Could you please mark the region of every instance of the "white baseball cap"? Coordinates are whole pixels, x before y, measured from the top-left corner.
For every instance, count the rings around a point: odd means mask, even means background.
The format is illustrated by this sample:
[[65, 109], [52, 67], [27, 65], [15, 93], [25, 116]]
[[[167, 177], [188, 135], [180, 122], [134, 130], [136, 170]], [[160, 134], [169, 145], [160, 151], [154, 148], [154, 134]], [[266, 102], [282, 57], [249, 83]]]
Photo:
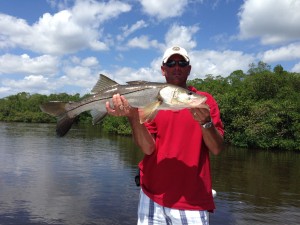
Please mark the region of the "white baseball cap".
[[163, 63], [166, 63], [171, 56], [175, 54], [178, 54], [184, 57], [185, 59], [185, 60], [189, 62], [189, 58], [187, 52], [184, 48], [178, 46], [174, 46], [169, 48], [165, 51], [165, 52], [163, 56]]

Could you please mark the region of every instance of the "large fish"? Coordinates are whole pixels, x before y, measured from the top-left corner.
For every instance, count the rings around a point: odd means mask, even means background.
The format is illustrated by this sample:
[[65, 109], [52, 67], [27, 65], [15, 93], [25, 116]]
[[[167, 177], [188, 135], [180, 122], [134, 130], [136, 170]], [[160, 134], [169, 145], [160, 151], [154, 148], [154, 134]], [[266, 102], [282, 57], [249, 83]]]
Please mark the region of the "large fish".
[[129, 81], [126, 85], [122, 85], [101, 74], [98, 81], [92, 90], [93, 95], [77, 102], [49, 102], [40, 106], [41, 110], [46, 113], [57, 117], [58, 119], [56, 130], [57, 136], [63, 136], [68, 132], [77, 116], [83, 112], [90, 111], [93, 119], [93, 124], [95, 124], [103, 119], [107, 113], [105, 106], [106, 101], [111, 101], [112, 96], [118, 93], [126, 98], [131, 106], [140, 109], [140, 122], [142, 123], [154, 118], [158, 110], [179, 110], [185, 108], [191, 108], [206, 102], [206, 97], [195, 93], [183, 88], [169, 84], [143, 81]]

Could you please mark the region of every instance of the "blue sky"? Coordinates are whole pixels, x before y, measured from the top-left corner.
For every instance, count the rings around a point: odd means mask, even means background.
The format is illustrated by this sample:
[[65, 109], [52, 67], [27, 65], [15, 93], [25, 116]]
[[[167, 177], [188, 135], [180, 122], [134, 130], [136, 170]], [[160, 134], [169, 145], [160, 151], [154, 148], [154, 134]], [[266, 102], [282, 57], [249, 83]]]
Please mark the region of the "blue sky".
[[144, 80], [164, 82], [164, 78], [161, 74], [160, 67], [164, 50], [173, 45], [179, 45], [187, 49], [191, 59], [192, 69], [189, 79], [203, 78], [208, 74], [225, 77], [235, 70], [241, 69], [246, 73], [249, 68], [249, 64], [264, 61], [273, 67], [280, 64], [288, 71], [300, 73], [300, 0], [162, 0], [112, 0], [108, 1], [92, 0], [28, 0], [24, 1], [16, 0], [0, 0], [0, 98], [22, 92], [46, 94], [65, 92], [71, 94], [79, 93], [83, 95], [89, 92], [96, 82], [100, 73], [105, 74], [118, 82], [123, 83], [134, 80]]

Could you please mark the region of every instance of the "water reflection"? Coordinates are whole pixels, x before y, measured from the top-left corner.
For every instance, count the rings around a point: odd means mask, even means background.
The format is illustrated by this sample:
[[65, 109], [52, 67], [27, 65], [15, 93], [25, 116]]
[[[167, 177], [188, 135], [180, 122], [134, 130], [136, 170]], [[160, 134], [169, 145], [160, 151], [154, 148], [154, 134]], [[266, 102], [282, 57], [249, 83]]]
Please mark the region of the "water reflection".
[[228, 218], [227, 223], [215, 217], [215, 220], [224, 224], [296, 224], [300, 217], [299, 206], [300, 208], [300, 189], [298, 188], [300, 184], [299, 176], [300, 166], [300, 155], [294, 152], [283, 152], [261, 151], [230, 148], [218, 157], [212, 156], [212, 164], [214, 188], [218, 189], [218, 197], [216, 200], [218, 208], [217, 212]]
[[0, 223], [7, 224], [113, 224], [134, 224], [138, 197], [138, 188], [134, 186], [132, 168], [137, 164], [128, 166], [132, 160], [126, 160], [126, 155], [122, 153], [119, 141], [107, 137], [89, 138], [83, 136], [80, 130], [63, 138], [57, 138], [52, 134], [53, 128], [46, 125], [10, 124], [1, 124], [1, 138], [0, 169], [1, 173], [0, 206]]
[[[142, 157], [142, 153], [136, 148], [130, 137], [112, 136], [103, 134], [98, 127], [81, 127], [75, 126], [63, 139], [55, 136], [55, 125], [40, 124], [0, 123], [0, 224], [26, 225], [45, 224], [69, 225], [90, 224], [136, 224], [136, 213], [138, 198], [138, 189], [135, 185], [133, 179], [136, 172], [136, 166]], [[295, 153], [259, 151], [229, 148], [219, 156], [211, 158], [213, 185], [218, 193], [216, 200], [217, 209], [211, 217], [211, 224], [296, 224], [300, 219], [300, 191], [299, 187], [300, 155]]]

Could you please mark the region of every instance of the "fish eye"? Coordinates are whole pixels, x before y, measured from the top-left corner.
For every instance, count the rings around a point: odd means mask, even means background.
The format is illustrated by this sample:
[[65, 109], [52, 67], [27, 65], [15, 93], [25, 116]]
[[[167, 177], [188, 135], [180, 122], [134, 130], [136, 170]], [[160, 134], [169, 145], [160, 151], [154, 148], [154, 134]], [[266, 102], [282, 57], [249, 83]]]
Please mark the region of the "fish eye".
[[191, 95], [194, 93], [191, 91], [190, 91], [186, 94]]

